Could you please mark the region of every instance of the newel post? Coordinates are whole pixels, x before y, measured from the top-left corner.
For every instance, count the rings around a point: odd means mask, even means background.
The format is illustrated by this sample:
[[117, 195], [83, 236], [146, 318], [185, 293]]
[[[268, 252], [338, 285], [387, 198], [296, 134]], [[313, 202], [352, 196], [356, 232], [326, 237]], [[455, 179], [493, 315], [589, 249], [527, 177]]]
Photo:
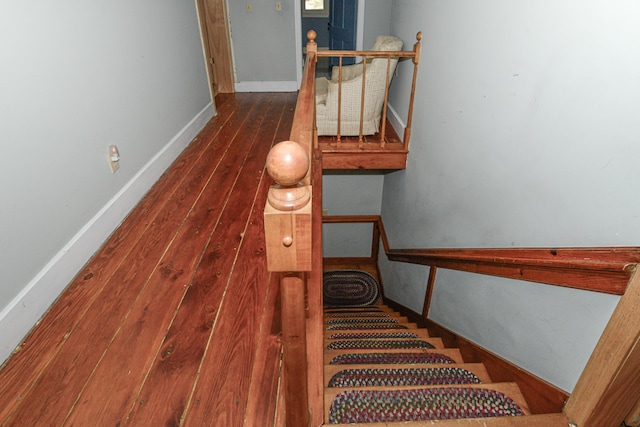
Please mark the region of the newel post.
[[311, 243], [312, 228], [311, 211], [311, 186], [301, 183], [309, 171], [310, 159], [305, 148], [293, 141], [286, 141], [276, 144], [271, 150], [267, 158], [267, 172], [278, 183], [270, 188], [264, 214], [264, 221], [268, 271], [283, 273], [280, 285], [282, 329], [284, 397], [286, 408], [286, 426], [305, 427], [310, 424], [310, 415], [308, 393], [308, 368], [306, 335], [305, 272], [311, 271], [312, 258]]
[[271, 150], [267, 158], [267, 172], [278, 183], [270, 188], [264, 214], [264, 224], [265, 230], [268, 270], [278, 272], [298, 272], [311, 271], [311, 187], [300, 183], [308, 173], [310, 161], [307, 152], [301, 145], [293, 141], [284, 141], [275, 145]]

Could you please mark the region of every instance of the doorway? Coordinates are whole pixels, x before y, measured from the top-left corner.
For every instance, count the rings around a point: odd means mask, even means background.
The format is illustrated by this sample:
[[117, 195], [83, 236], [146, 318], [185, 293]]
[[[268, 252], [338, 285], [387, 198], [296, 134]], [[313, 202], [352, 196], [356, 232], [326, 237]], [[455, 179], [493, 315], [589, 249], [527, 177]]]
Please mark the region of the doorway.
[[213, 101], [217, 93], [234, 93], [234, 80], [232, 68], [232, 61], [229, 26], [225, 0], [196, 0], [196, 3], [205, 58], [209, 82], [210, 93]]
[[[302, 75], [303, 56], [304, 48], [308, 40], [306, 35], [308, 30], [312, 29], [317, 32], [317, 41], [319, 49], [338, 49], [337, 47], [331, 47], [330, 29], [332, 25], [336, 28], [341, 28], [341, 34], [345, 35], [345, 30], [350, 31], [350, 36], [355, 35], [355, 46], [347, 48], [344, 44], [339, 49], [362, 50], [363, 44], [365, 0], [324, 0], [322, 6], [325, 11], [324, 15], [309, 16], [309, 11], [305, 11], [304, 7], [306, 0], [299, 0], [295, 2], [296, 26], [296, 54], [299, 66], [297, 71], [298, 83], [299, 87]], [[338, 13], [330, 13], [330, 7], [339, 8]], [[348, 7], [352, 7], [351, 11], [346, 14], [342, 12]], [[341, 15], [333, 25], [330, 20], [340, 15]], [[344, 20], [347, 23], [337, 23]], [[321, 64], [317, 67], [321, 69]]]

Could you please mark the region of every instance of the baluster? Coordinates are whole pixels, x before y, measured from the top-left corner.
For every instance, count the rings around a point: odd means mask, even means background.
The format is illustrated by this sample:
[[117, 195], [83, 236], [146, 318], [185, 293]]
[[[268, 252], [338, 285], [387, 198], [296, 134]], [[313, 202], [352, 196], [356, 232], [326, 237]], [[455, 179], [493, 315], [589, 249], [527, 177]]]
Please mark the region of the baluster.
[[417, 78], [418, 66], [420, 59], [421, 48], [422, 32], [418, 32], [416, 36], [417, 41], [414, 45], [414, 58], [413, 56], [414, 69], [410, 99], [409, 104], [409, 108], [407, 122], [404, 133], [403, 142], [405, 150], [409, 150], [409, 145], [411, 133], [414, 100], [416, 84]]
[[367, 64], [366, 57], [364, 57], [362, 62], [363, 66], [362, 75], [362, 85], [360, 113], [359, 133], [359, 137], [358, 144], [359, 149], [364, 149], [363, 134], [363, 123], [364, 119], [365, 99], [366, 76], [366, 72]]
[[383, 105], [381, 122], [380, 139], [380, 146], [383, 150], [385, 148], [386, 140], [386, 126], [387, 114], [388, 102], [389, 88], [391, 76], [390, 77], [391, 61], [391, 57], [387, 57], [387, 65], [385, 85], [385, 90], [384, 101]]
[[339, 58], [339, 66], [338, 89], [338, 98], [337, 133], [337, 144], [340, 148], [341, 140], [341, 111], [342, 107], [341, 103], [342, 99], [342, 76], [343, 58], [341, 55]]

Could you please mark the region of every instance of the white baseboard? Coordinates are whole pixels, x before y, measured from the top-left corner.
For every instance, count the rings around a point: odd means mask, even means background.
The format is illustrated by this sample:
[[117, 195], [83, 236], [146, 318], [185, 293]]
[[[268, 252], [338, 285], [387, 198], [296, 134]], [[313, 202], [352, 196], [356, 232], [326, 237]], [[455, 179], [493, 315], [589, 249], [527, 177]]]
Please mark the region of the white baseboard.
[[164, 172], [215, 114], [215, 106], [210, 103], [181, 130], [83, 227], [47, 264], [0, 313], [0, 365], [6, 360], [56, 299], [61, 294], [78, 272], [137, 204]]
[[246, 82], [239, 82], [234, 85], [236, 92], [295, 92], [299, 89], [296, 81], [248, 81]]
[[406, 121], [402, 120], [396, 110], [389, 104], [387, 111], [388, 111], [387, 118], [391, 124], [395, 131], [401, 141], [403, 141], [404, 135], [404, 130], [406, 126]]

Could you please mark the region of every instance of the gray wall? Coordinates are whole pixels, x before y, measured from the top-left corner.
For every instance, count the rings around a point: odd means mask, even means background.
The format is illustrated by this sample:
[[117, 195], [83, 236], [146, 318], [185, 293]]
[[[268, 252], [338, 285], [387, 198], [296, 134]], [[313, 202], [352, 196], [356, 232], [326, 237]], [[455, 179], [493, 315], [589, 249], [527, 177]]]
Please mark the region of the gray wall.
[[[393, 2], [392, 33], [410, 43], [420, 29], [424, 35], [408, 169], [385, 176], [382, 213], [392, 247], [497, 247], [635, 245], [640, 243], [640, 203], [635, 195], [640, 176], [637, 160], [640, 156], [640, 121], [638, 117], [640, 93], [639, 5], [636, 1], [560, 0], [536, 2], [493, 0], [477, 3], [463, 1], [405, 0]], [[439, 270], [431, 318], [570, 392], [617, 302], [617, 297]], [[420, 312], [428, 269], [384, 262], [382, 266], [387, 295]], [[411, 75], [405, 66], [393, 83], [391, 103], [398, 112], [406, 108]]]
[[[363, 49], [366, 50], [370, 49], [373, 45], [377, 36], [380, 35], [390, 35], [390, 24], [392, 9], [392, 2], [388, 0], [366, 0], [365, 6], [364, 21]], [[405, 50], [408, 50], [405, 45]]]
[[[231, 23], [232, 41], [237, 87], [241, 92], [246, 88], [256, 88], [251, 82], [296, 82], [294, 10], [294, 0], [281, 0], [282, 6], [282, 11], [275, 11], [275, 1], [269, 0], [251, 0], [253, 12], [246, 12], [246, 2], [228, 0], [227, 4]], [[292, 90], [296, 88], [295, 83]]]
[[[0, 16], [0, 51], [3, 57], [0, 72], [0, 135], [3, 163], [0, 173], [1, 190], [0, 287], [0, 362], [93, 253], [201, 126], [213, 113], [205, 70], [194, 2], [140, 0], [135, 2], [66, 0], [55, 2], [25, 0], [3, 4]], [[112, 175], [107, 162], [108, 144], [118, 144], [122, 158], [120, 171]], [[26, 317], [14, 317], [18, 310]]]
[[[380, 215], [383, 183], [383, 175], [358, 172], [354, 173], [325, 172], [323, 176], [323, 209], [327, 210], [329, 215], [333, 216], [348, 215]], [[372, 226], [365, 224], [324, 224], [323, 229], [323, 256], [328, 257], [368, 257], [371, 253], [371, 240]]]

